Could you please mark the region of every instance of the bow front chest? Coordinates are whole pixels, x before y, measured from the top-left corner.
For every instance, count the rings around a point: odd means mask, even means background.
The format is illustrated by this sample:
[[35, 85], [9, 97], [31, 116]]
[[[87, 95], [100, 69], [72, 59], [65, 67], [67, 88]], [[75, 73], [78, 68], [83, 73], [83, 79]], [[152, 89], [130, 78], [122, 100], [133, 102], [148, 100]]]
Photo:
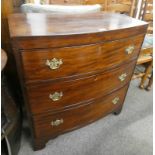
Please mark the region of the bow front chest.
[[121, 110], [134, 69], [136, 62], [147, 28], [147, 23], [132, 18], [124, 15], [109, 13], [100, 13], [75, 15], [41, 14], [14, 14], [9, 17], [9, 21], [10, 35], [12, 40], [12, 44], [18, 72], [23, 93], [33, 139], [34, 148], [35, 150], [43, 148], [48, 140], [68, 131], [74, 130], [97, 120], [110, 113], [119, 114]]

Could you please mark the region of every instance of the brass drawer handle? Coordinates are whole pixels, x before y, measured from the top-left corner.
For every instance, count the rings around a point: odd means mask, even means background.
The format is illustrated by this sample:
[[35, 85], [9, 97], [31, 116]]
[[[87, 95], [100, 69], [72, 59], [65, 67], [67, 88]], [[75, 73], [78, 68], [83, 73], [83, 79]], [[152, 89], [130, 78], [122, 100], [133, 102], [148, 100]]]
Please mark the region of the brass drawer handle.
[[63, 92], [58, 93], [60, 92], [54, 92], [54, 94], [50, 94], [49, 97], [51, 99], [54, 101], [57, 101], [61, 99], [63, 95]]
[[119, 101], [119, 97], [115, 97], [112, 101], [113, 104], [117, 104]]
[[124, 73], [119, 76], [119, 80], [122, 82], [126, 79], [127, 75], [128, 74]]
[[125, 50], [128, 55], [132, 54], [135, 48], [134, 45], [130, 45], [130, 46], [125, 49]]
[[46, 63], [45, 63], [50, 69], [54, 70], [59, 68], [63, 63], [62, 59], [57, 60], [59, 59], [56, 58], [54, 58], [50, 60], [46, 60]]
[[63, 122], [63, 119], [58, 120], [60, 119], [58, 119], [56, 120], [51, 122], [51, 126], [60, 126], [58, 125], [63, 124], [64, 120]]

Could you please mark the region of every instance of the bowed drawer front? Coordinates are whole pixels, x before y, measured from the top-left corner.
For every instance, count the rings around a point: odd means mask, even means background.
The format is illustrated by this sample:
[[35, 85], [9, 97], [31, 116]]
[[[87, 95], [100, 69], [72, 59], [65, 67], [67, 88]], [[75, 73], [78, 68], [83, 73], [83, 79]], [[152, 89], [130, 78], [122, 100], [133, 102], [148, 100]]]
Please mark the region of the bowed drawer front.
[[[28, 118], [33, 138], [33, 145], [35, 150], [43, 148], [48, 140], [68, 131], [79, 128], [92, 122], [110, 113], [119, 114], [121, 111], [130, 82], [147, 28], [147, 23], [132, 18], [127, 16], [111, 13], [102, 13], [65, 15], [51, 14], [18, 14], [10, 15], [9, 20], [10, 36], [11, 36], [15, 59], [25, 103]], [[72, 3], [72, 0], [69, 0], [68, 3]]]
[[65, 132], [68, 130], [73, 130], [74, 128], [78, 128], [79, 126], [83, 126], [84, 124], [89, 123], [113, 111], [123, 103], [126, 92], [128, 86], [126, 86], [122, 88], [115, 92], [110, 95], [108, 95], [101, 99], [94, 101], [88, 103], [83, 105], [77, 106], [76, 108], [72, 108], [69, 110], [62, 111], [55, 114], [51, 114], [47, 113], [46, 115], [42, 115], [34, 117], [35, 126], [36, 134], [35, 136], [38, 138], [42, 135], [46, 137], [50, 136], [53, 136], [53, 134], [57, 134]]
[[[65, 108], [76, 104], [79, 104], [88, 100], [93, 100], [93, 99], [102, 97], [107, 94], [110, 93], [116, 89], [120, 88], [126, 84], [130, 81], [134, 66], [135, 66], [135, 61], [132, 62], [123, 66], [119, 67], [100, 74], [95, 75], [86, 77], [86, 78], [68, 81], [69, 80], [56, 83], [50, 83], [44, 84], [37, 86], [32, 86], [27, 88], [28, 90], [29, 101], [32, 113], [34, 114], [41, 113], [54, 110], [61, 108]], [[36, 101], [37, 98], [37, 103]]]
[[126, 62], [137, 57], [144, 35], [137, 35], [139, 36], [128, 38], [130, 39], [124, 39], [116, 41], [92, 45], [74, 47], [58, 48], [53, 49], [31, 50], [25, 50], [21, 52], [22, 56], [23, 63], [25, 75], [25, 79], [27, 83], [45, 80], [54, 79], [60, 78], [68, 76], [68, 77], [91, 73], [107, 69], [111, 67], [116, 66], [124, 62]]

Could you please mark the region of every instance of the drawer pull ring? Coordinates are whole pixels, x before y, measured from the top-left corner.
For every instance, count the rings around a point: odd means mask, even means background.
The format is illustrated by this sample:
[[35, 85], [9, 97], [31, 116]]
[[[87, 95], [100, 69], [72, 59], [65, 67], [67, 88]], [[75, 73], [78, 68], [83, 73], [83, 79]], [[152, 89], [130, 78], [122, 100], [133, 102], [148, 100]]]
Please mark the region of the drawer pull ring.
[[63, 119], [58, 120], [60, 119], [58, 119], [56, 120], [51, 122], [51, 125], [54, 126], [60, 126], [58, 125], [63, 124], [64, 120], [63, 122]]
[[115, 97], [112, 101], [113, 104], [117, 104], [119, 101], [119, 97]]
[[134, 45], [130, 45], [132, 46], [127, 47], [126, 50], [125, 50], [128, 55], [133, 53], [134, 49], [135, 49]]
[[50, 60], [46, 60], [46, 65], [49, 66], [50, 69], [54, 70], [59, 68], [63, 63], [62, 59], [59, 59], [59, 60], [55, 58], [54, 58]]
[[60, 92], [55, 92], [54, 94], [50, 94], [49, 97], [51, 99], [54, 101], [57, 101], [61, 99], [63, 95], [63, 93], [62, 92], [58, 93]]
[[128, 74], [124, 73], [119, 76], [119, 80], [122, 82], [126, 79], [127, 75]]

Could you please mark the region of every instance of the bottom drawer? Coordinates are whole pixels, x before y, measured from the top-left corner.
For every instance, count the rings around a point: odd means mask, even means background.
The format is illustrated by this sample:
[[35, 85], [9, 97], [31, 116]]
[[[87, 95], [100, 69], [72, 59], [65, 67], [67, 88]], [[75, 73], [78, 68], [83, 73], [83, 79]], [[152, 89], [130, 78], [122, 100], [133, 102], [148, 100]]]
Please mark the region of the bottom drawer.
[[52, 113], [38, 115], [33, 117], [34, 122], [35, 137], [38, 138], [44, 138], [56, 136], [62, 133], [81, 127], [102, 117], [113, 111], [123, 104], [124, 100], [128, 86], [127, 84], [126, 86], [110, 94], [99, 100], [94, 101], [90, 103], [90, 102], [83, 105], [52, 114]]

